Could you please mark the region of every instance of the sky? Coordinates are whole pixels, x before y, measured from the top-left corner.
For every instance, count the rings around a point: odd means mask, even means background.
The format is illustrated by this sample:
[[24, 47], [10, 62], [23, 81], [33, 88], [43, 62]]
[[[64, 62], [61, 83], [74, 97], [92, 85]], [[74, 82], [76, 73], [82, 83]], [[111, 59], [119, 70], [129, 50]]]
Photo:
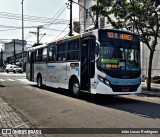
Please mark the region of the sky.
[[[30, 46], [37, 42], [37, 36], [30, 32], [37, 32], [37, 27], [39, 26], [43, 26], [44, 27], [40, 29], [40, 42], [44, 43], [48, 43], [53, 41], [56, 39], [63, 37], [67, 35], [69, 31], [68, 27], [70, 15], [70, 11], [67, 7], [66, 2], [68, 2], [68, 0], [24, 0], [23, 7], [24, 7], [23, 11], [24, 17], [24, 38], [27, 42], [29, 47]], [[0, 0], [0, 49], [1, 47], [2, 43], [11, 41], [13, 39], [17, 39], [21, 40], [22, 38], [22, 3], [21, 5], [22, 0]], [[73, 19], [78, 22], [79, 16], [79, 6], [75, 4], [73, 4]], [[79, 0], [75, 0], [76, 2]], [[42, 35], [45, 34], [47, 35]]]

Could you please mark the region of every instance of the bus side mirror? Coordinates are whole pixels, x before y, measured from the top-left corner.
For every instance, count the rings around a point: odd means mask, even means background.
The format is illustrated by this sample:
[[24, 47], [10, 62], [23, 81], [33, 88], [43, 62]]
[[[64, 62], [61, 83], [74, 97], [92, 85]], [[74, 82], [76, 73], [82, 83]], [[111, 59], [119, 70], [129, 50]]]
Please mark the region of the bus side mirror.
[[95, 54], [97, 54], [98, 55], [100, 51], [100, 45], [99, 41], [96, 40], [96, 41]]
[[100, 45], [99, 41], [96, 40], [95, 55], [97, 55], [96, 59], [95, 60], [96, 63], [99, 59], [100, 57]]

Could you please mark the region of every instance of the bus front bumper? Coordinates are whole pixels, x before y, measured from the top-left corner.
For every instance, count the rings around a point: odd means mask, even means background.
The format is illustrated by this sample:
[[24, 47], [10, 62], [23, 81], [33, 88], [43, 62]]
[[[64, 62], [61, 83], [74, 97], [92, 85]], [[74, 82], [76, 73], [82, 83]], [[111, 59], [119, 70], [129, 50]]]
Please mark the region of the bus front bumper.
[[136, 91], [130, 92], [121, 92], [123, 91], [119, 92], [113, 92], [112, 88], [108, 86], [107, 86], [103, 83], [102, 82], [98, 83], [98, 85], [96, 87], [91, 89], [91, 93], [94, 94], [99, 94], [114, 95], [121, 95], [136, 94], [140, 94], [141, 92], [142, 87], [140, 84]]

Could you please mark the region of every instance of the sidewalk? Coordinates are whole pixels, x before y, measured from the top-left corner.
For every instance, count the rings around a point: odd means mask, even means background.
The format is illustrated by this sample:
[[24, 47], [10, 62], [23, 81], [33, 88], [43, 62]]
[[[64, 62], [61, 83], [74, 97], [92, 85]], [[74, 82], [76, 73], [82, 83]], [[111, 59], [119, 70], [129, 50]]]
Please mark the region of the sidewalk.
[[142, 94], [150, 96], [159, 97], [160, 97], [160, 84], [151, 83], [151, 87], [152, 91], [149, 91], [148, 92], [147, 87], [145, 82], [142, 82]]
[[[3, 137], [17, 137], [21, 136], [30, 137], [43, 137], [43, 135], [36, 135], [23, 134], [23, 130], [23, 129], [30, 129], [32, 127], [30, 123], [26, 121], [14, 110], [7, 104], [9, 103], [7, 103], [0, 98], [0, 137], [2, 136]], [[16, 130], [13, 129], [17, 129], [22, 129], [22, 130]], [[13, 132], [13, 130], [15, 130], [14, 131], [14, 134]], [[13, 128], [12, 132], [11, 130], [11, 128], [12, 130]]]

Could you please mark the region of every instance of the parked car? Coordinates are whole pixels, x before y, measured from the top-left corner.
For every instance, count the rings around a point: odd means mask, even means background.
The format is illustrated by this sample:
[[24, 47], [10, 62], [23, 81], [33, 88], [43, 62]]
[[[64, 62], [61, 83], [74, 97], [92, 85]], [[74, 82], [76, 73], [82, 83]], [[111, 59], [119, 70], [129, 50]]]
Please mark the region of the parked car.
[[9, 72], [18, 73], [16, 72], [20, 73], [24, 73], [23, 72], [22, 68], [19, 67], [15, 65], [7, 65], [5, 70], [8, 74]]
[[160, 83], [160, 75], [156, 75], [152, 78], [154, 83]]

